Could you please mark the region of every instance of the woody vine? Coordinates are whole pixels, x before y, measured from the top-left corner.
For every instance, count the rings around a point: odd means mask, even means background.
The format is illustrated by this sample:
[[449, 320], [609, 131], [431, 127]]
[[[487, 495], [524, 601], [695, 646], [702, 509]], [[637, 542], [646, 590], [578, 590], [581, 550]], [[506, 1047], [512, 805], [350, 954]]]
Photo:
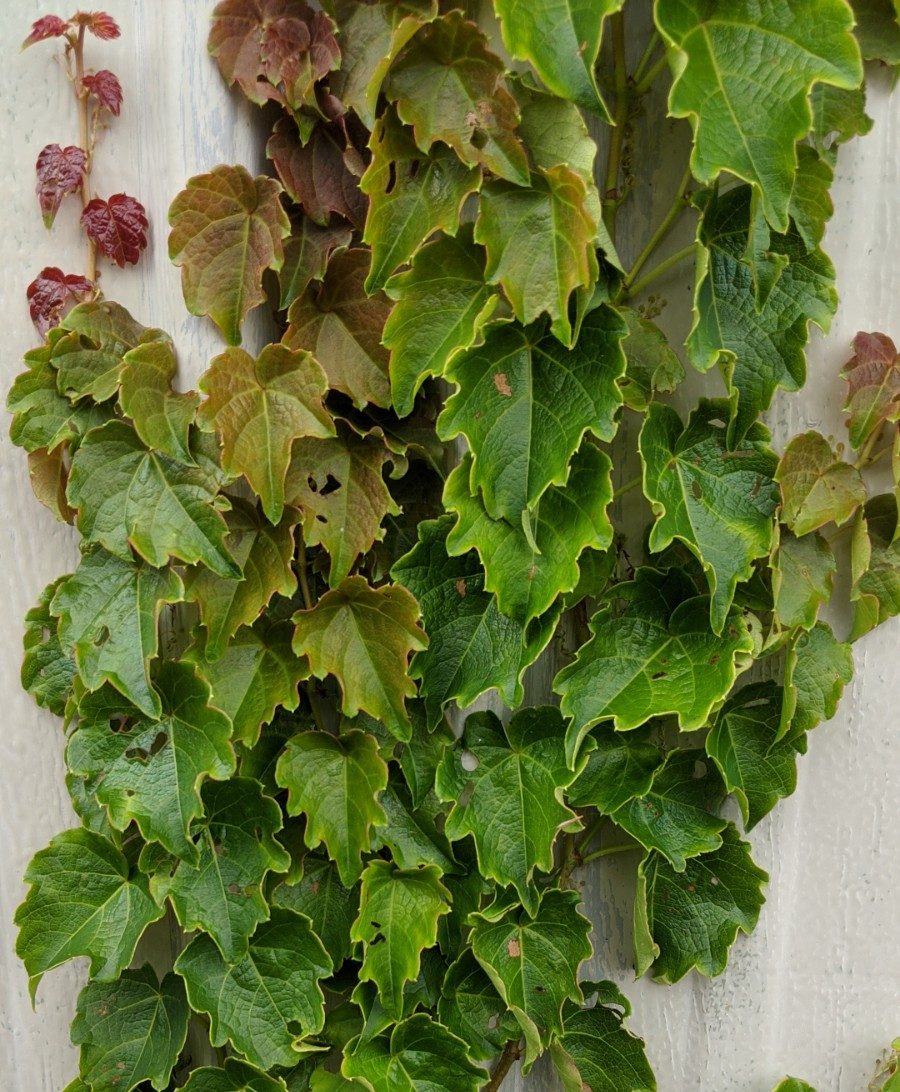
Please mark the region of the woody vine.
[[[826, 329], [836, 306], [833, 266], [821, 248], [838, 146], [866, 130], [863, 59], [896, 65], [900, 35], [892, 0], [656, 0], [653, 33], [635, 41], [635, 0], [576, 5], [499, 0], [462, 11], [436, 0], [333, 1], [314, 11], [301, 0], [223, 0], [213, 11], [209, 48], [226, 82], [277, 117], [267, 147], [272, 177], [224, 165], [191, 179], [171, 205], [169, 247], [190, 313], [212, 319], [226, 343], [192, 393], [177, 392], [174, 343], [103, 296], [97, 262], [136, 263], [146, 244], [146, 213], [134, 197], [94, 197], [89, 179], [98, 136], [123, 103], [116, 76], [89, 70], [88, 42], [120, 34], [105, 12], [39, 19], [25, 43], [59, 43], [78, 106], [79, 144], [46, 146], [37, 162], [39, 206], [49, 227], [62, 200], [80, 195], [87, 250], [85, 276], [45, 268], [27, 290], [41, 342], [9, 392], [13, 441], [27, 450], [36, 494], [82, 534], [81, 564], [47, 588], [27, 618], [22, 684], [66, 725], [67, 784], [80, 822], [32, 859], [17, 946], [35, 992], [44, 973], [77, 956], [91, 963], [72, 1027], [81, 1071], [66, 1091], [496, 1090], [515, 1064], [525, 1073], [547, 1052], [567, 1089], [620, 1092], [657, 1088], [642, 1042], [628, 1029], [629, 1003], [611, 982], [586, 980], [584, 962], [605, 957], [580, 906], [579, 884], [598, 858], [626, 853], [636, 871], [635, 968], [663, 983], [723, 972], [734, 940], [757, 925], [766, 878], [745, 834], [793, 789], [810, 730], [831, 716], [852, 673], [851, 642], [900, 611], [896, 491], [871, 495], [871, 464], [888, 459], [900, 479], [900, 365], [886, 333], [860, 333], [845, 371], [849, 450], [812, 431], [793, 438], [779, 457], [761, 420], [776, 391], [802, 389], [809, 324]], [[648, 197], [628, 136], [648, 89], [670, 80], [669, 113], [692, 131], [692, 149], [668, 211], [628, 263], [617, 253], [619, 208]], [[665, 271], [694, 262], [694, 321], [682, 354], [655, 325], [647, 291]], [[183, 949], [161, 981], [150, 966], [131, 967], [138, 939], [166, 914], [185, 932]], [[849, 535], [852, 625], [846, 641], [819, 617], [835, 585], [834, 536]], [[547, 706], [523, 707], [523, 675], [562, 632], [568, 654]], [[638, 558], [613, 520], [617, 495], [640, 487], [650, 523]], [[246, 314], [268, 304], [283, 334], [254, 357], [240, 346]], [[682, 359], [710, 377], [709, 394], [683, 417], [667, 397], [685, 377]], [[658, 249], [686, 217], [696, 222], [696, 242], [662, 260]], [[201, 1065], [185, 1047], [190, 1021], [211, 1042], [218, 1064]], [[637, 458], [642, 474], [615, 492], [612, 471]], [[493, 693], [511, 714], [459, 711]], [[609, 130], [601, 165], [585, 117]], [[738, 802], [744, 831], [722, 814], [728, 796]]]

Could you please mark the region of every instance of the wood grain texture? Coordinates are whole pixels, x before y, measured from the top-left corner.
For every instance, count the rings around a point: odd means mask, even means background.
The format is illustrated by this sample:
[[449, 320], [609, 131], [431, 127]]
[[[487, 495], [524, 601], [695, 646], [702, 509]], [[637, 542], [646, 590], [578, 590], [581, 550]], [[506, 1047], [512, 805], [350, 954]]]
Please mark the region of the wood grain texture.
[[[738, 940], [726, 974], [711, 982], [693, 975], [671, 988], [633, 980], [630, 949], [634, 862], [622, 857], [599, 862], [577, 875], [595, 931], [596, 954], [586, 973], [616, 979], [635, 1004], [632, 1027], [646, 1038], [661, 1092], [767, 1092], [785, 1072], [801, 1076], [823, 1092], [864, 1092], [876, 1056], [900, 1029], [900, 951], [896, 830], [900, 829], [900, 751], [896, 748], [898, 626], [895, 622], [856, 645], [857, 675], [835, 719], [812, 734], [809, 754], [799, 762], [799, 789], [751, 834], [756, 856], [772, 876], [760, 924], [752, 938]], [[178, 345], [184, 385], [192, 384], [222, 343], [211, 324], [185, 314], [177, 272], [165, 258], [166, 208], [187, 177], [222, 162], [241, 162], [254, 171], [263, 165], [257, 113], [226, 92], [204, 48], [211, 0], [108, 0], [105, 6], [123, 25], [119, 42], [91, 42], [90, 64], [109, 67], [121, 75], [126, 103], [98, 152], [95, 179], [98, 192], [127, 190], [145, 203], [151, 217], [151, 249], [138, 270], [104, 270], [104, 287], [141, 321], [169, 329]], [[30, 494], [24, 454], [10, 445], [3, 428], [0, 451], [2, 657], [0, 675], [6, 718], [0, 741], [0, 1088], [5, 1092], [58, 1092], [76, 1071], [67, 1031], [83, 970], [69, 967], [47, 974], [31, 1012], [25, 972], [13, 955], [12, 915], [23, 893], [20, 877], [31, 855], [73, 820], [63, 781], [62, 734], [55, 718], [37, 709], [18, 684], [22, 618], [48, 580], [75, 565], [75, 534], [55, 522]], [[825, 244], [837, 266], [842, 306], [829, 337], [813, 336], [809, 385], [801, 396], [779, 396], [770, 418], [780, 447], [792, 432], [813, 427], [842, 436], [838, 371], [856, 329], [880, 329], [900, 337], [900, 97], [889, 98], [887, 82], [875, 75], [869, 95], [875, 131], [842, 151], [834, 193], [837, 211]], [[64, 207], [52, 236], [44, 232], [33, 191], [33, 162], [44, 143], [72, 140], [77, 130], [71, 94], [46, 45], [18, 53], [29, 23], [54, 5], [17, 0], [0, 7], [0, 43], [8, 86], [0, 105], [0, 152], [4, 190], [0, 292], [5, 312], [4, 387], [19, 369], [21, 353], [35, 342], [24, 303], [24, 286], [45, 263], [79, 272], [83, 260], [74, 202]], [[651, 189], [655, 205], [666, 207], [681, 171], [686, 123], [661, 120], [663, 87], [635, 132], [635, 154], [655, 163]], [[671, 335], [683, 339], [688, 327], [692, 284], [683, 268], [653, 288], [669, 302], [660, 321]], [[647, 234], [647, 222], [630, 204], [623, 209], [621, 235], [626, 259], [633, 256]], [[528, 700], [544, 701], [554, 666], [552, 654], [531, 671]], [[549, 1092], [559, 1086], [540, 1065], [526, 1083], [529, 1092]], [[149, 952], [163, 955], [169, 941], [158, 929]], [[503, 1084], [506, 1092], [527, 1087], [515, 1073]], [[633, 476], [633, 466], [616, 467], [618, 484]], [[693, 398], [703, 383], [695, 377], [682, 397]], [[668, 243], [673, 251], [690, 239], [677, 233]], [[626, 514], [637, 510], [639, 497], [628, 494]], [[249, 340], [263, 337], [258, 320]]]

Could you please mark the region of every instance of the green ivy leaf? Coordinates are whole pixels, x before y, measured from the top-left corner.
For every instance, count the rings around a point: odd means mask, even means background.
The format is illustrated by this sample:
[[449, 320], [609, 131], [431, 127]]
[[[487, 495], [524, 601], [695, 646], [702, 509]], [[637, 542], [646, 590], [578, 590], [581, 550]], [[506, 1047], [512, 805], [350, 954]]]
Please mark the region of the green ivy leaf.
[[243, 627], [230, 640], [221, 656], [210, 660], [208, 645], [196, 641], [182, 658], [196, 666], [200, 675], [211, 687], [211, 704], [225, 713], [233, 724], [232, 737], [251, 748], [258, 742], [262, 726], [270, 724], [278, 707], [293, 711], [299, 704], [298, 684], [309, 676], [309, 669], [305, 660], [294, 655], [291, 645], [294, 631], [289, 623], [274, 623], [261, 618], [253, 627]]
[[327, 387], [325, 374], [308, 352], [291, 350], [283, 345], [266, 345], [255, 360], [241, 348], [231, 348], [215, 358], [200, 382], [200, 388], [207, 396], [198, 413], [200, 423], [210, 431], [215, 430], [222, 445], [222, 466], [227, 474], [243, 474], [261, 501], [269, 521], [278, 524], [284, 508], [284, 482], [293, 441], [302, 437], [325, 437], [334, 435], [334, 424], [323, 403]]
[[679, 538], [703, 564], [710, 590], [710, 618], [713, 630], [721, 634], [738, 582], [750, 579], [753, 561], [770, 553], [778, 494], [773, 478], [777, 463], [775, 455], [768, 446], [769, 434], [761, 424], [753, 424], [737, 447], [729, 447], [726, 438], [727, 405], [722, 401], [702, 399], [684, 426], [674, 409], [654, 402], [648, 410], [640, 436], [640, 449], [644, 470], [644, 491], [657, 517], [649, 536], [649, 550], [659, 552]]
[[578, 967], [593, 954], [588, 938], [591, 924], [576, 910], [581, 898], [575, 891], [562, 891], [550, 888], [543, 892], [536, 915], [532, 918], [520, 907], [514, 906], [498, 917], [481, 913], [472, 915], [471, 947], [474, 954], [520, 1025], [526, 1041], [525, 1070], [530, 1066], [546, 1044], [563, 1031], [563, 1006], [567, 999], [581, 1005], [583, 998], [578, 982]]
[[349, 224], [337, 222], [323, 226], [316, 223], [307, 216], [303, 216], [299, 227], [284, 244], [284, 264], [279, 273], [280, 296], [279, 309], [286, 309], [303, 294], [313, 281], [322, 282], [331, 256], [335, 251], [343, 251], [349, 246], [352, 238], [352, 231]]
[[320, 286], [311, 286], [291, 304], [288, 314], [289, 325], [282, 342], [290, 348], [311, 352], [326, 374], [329, 387], [346, 393], [358, 407], [363, 408], [369, 403], [385, 407], [390, 405], [390, 388], [388, 376], [388, 353], [382, 343], [382, 332], [390, 310], [390, 302], [382, 292], [369, 296], [364, 286], [370, 262], [368, 249], [354, 248], [336, 253], [329, 262], [324, 280]]
[[338, 7], [337, 14], [340, 27], [341, 61], [340, 70], [332, 74], [329, 81], [331, 91], [338, 97], [347, 109], [353, 110], [370, 131], [376, 122], [376, 104], [383, 80], [391, 64], [405, 45], [422, 26], [437, 15], [437, 0], [390, 0], [373, 5], [358, 4], [353, 0], [344, 0]]
[[804, 350], [810, 322], [827, 332], [837, 304], [833, 265], [821, 249], [809, 250], [795, 228], [769, 238], [767, 252], [785, 259], [784, 268], [763, 304], [758, 303], [751, 267], [743, 260], [748, 248], [751, 219], [751, 188], [741, 186], [706, 200], [697, 235], [702, 248], [696, 280], [694, 325], [686, 342], [692, 364], [703, 372], [722, 360], [731, 400], [729, 444], [736, 445], [771, 401], [774, 391], [779, 387], [789, 391], [800, 390], [806, 375]]
[[313, 676], [322, 679], [332, 673], [340, 683], [342, 695], [341, 710], [349, 718], [363, 710], [381, 721], [399, 739], [408, 739], [411, 729], [404, 698], [415, 696], [415, 687], [407, 673], [407, 660], [410, 652], [424, 649], [429, 641], [418, 623], [420, 606], [405, 587], [395, 584], [372, 589], [362, 576], [352, 576], [324, 595], [312, 610], [299, 611], [293, 618], [296, 628], [293, 646], [297, 655], [307, 655]]
[[663, 759], [663, 751], [649, 741], [651, 728], [637, 729], [622, 733], [606, 725], [598, 725], [591, 731], [588, 744], [585, 748], [586, 760], [581, 771], [566, 792], [566, 800], [571, 806], [579, 808], [594, 807], [609, 816], [635, 797], [641, 797], [646, 794]]
[[161, 665], [154, 679], [162, 705], [160, 716], [151, 719], [107, 687], [84, 698], [79, 707], [81, 722], [69, 740], [65, 757], [72, 772], [93, 782], [96, 799], [107, 808], [112, 827], [122, 831], [134, 820], [146, 841], [158, 841], [171, 853], [196, 865], [200, 852], [189, 836], [191, 822], [203, 814], [199, 788], [206, 777], [222, 780], [235, 771], [235, 757], [230, 744], [231, 723], [224, 714], [208, 705], [209, 689], [189, 665], [168, 661]]
[[729, 824], [723, 832], [723, 844], [718, 850], [689, 860], [683, 872], [675, 872], [661, 854], [652, 852], [639, 864], [634, 923], [636, 969], [639, 976], [651, 968], [656, 981], [674, 983], [693, 969], [708, 977], [720, 974], [726, 966], [729, 949], [739, 931], [749, 934], [756, 925], [764, 900], [761, 889], [769, 876], [752, 861], [748, 844], [740, 839], [733, 825]]
[[561, 593], [569, 592], [578, 584], [580, 573], [578, 559], [585, 549], [605, 550], [612, 542], [613, 528], [605, 512], [614, 495], [610, 479], [611, 463], [607, 455], [590, 443], [584, 443], [572, 460], [566, 486], [548, 488], [528, 515], [530, 535], [521, 526], [490, 518], [479, 495], [470, 496], [471, 456], [465, 456], [446, 481], [443, 500], [446, 509], [457, 513], [458, 521], [447, 538], [448, 551], [455, 556], [477, 549], [485, 569], [485, 589], [496, 594], [500, 610], [523, 625], [545, 612]]
[[563, 803], [563, 790], [576, 776], [566, 765], [563, 718], [555, 707], [545, 706], [520, 710], [505, 728], [491, 711], [469, 715], [460, 746], [447, 753], [437, 770], [436, 793], [443, 802], [455, 802], [445, 821], [445, 834], [452, 842], [473, 835], [481, 874], [504, 886], [512, 884], [529, 914], [537, 911], [539, 896], [532, 883], [535, 869], [549, 873], [553, 868], [553, 843], [562, 829], [578, 829], [577, 815]]
[[397, 461], [378, 430], [363, 436], [339, 422], [336, 437], [325, 439], [303, 439], [294, 444], [285, 488], [288, 502], [302, 510], [304, 543], [308, 546], [322, 545], [331, 558], [328, 574], [329, 585], [335, 587], [345, 579], [358, 558], [384, 537], [383, 522], [388, 515], [400, 515], [400, 509], [392, 498], [383, 478], [383, 468], [386, 463]]
[[850, 646], [837, 640], [828, 625], [818, 621], [810, 631], [798, 634], [789, 647], [784, 668], [784, 695], [780, 725], [777, 738], [799, 736], [834, 716], [845, 686], [853, 677], [853, 660]]
[[871, 499], [858, 517], [853, 529], [851, 552], [853, 617], [850, 639], [854, 641], [887, 619], [900, 613], [900, 538], [898, 534], [898, 503], [895, 496], [883, 494]]
[[485, 246], [487, 258], [485, 275], [488, 283], [501, 285], [519, 322], [527, 325], [547, 313], [551, 317], [553, 334], [566, 346], [573, 345], [576, 335], [569, 316], [569, 298], [576, 289], [591, 290], [600, 274], [594, 244], [598, 224], [584, 177], [564, 164], [538, 170], [527, 187], [500, 180], [484, 184], [473, 238]]
[[454, 734], [445, 720], [430, 731], [423, 703], [418, 703], [412, 707], [413, 733], [411, 738], [401, 750], [399, 761], [414, 808], [418, 809], [424, 804], [434, 786], [437, 767], [447, 750], [454, 742]]
[[370, 199], [363, 239], [371, 247], [371, 267], [365, 286], [368, 292], [383, 288], [391, 273], [399, 266], [406, 264], [422, 242], [439, 229], [453, 236], [458, 228], [461, 209], [466, 197], [480, 188], [481, 172], [477, 167], [466, 167], [446, 145], [438, 144], [424, 158], [410, 131], [401, 124], [393, 110], [388, 110], [376, 121], [369, 142], [372, 158], [360, 182], [360, 188]]
[[152, 901], [145, 878], [132, 870], [122, 852], [108, 839], [92, 831], [76, 828], [59, 834], [30, 860], [24, 879], [32, 887], [16, 912], [15, 922], [19, 929], [16, 951], [28, 971], [32, 1000], [44, 973], [79, 955], [89, 957], [91, 977], [103, 981], [114, 980], [131, 961], [138, 941], [147, 926], [161, 917], [164, 911]]
[[159, 1092], [168, 1087], [171, 1074], [185, 1041], [190, 1013], [181, 981], [173, 974], [167, 974], [160, 984], [149, 963], [139, 969], [127, 970], [114, 982], [89, 981], [80, 992], [71, 1031], [72, 1042], [80, 1048], [81, 1077], [92, 1092], [129, 1092], [146, 1081]]
[[593, 1007], [573, 1010], [568, 1005], [564, 1017], [564, 1028], [559, 1040], [551, 1045], [551, 1054], [566, 1092], [582, 1092], [586, 1086], [594, 1092], [656, 1092], [656, 1080], [646, 1057], [643, 1041], [625, 1028], [624, 1018], [630, 1014], [630, 1006], [627, 1000], [611, 982], [598, 983], [601, 995]]
[[798, 539], [785, 529], [779, 532], [778, 544], [771, 561], [771, 574], [775, 619], [780, 626], [787, 629], [798, 627], [809, 629], [814, 625], [820, 607], [830, 601], [836, 565], [834, 555], [827, 541], [818, 533], [808, 534]]
[[169, 336], [160, 329], [144, 327], [136, 321], [124, 307], [112, 301], [98, 300], [82, 304], [70, 311], [60, 323], [60, 329], [68, 332], [68, 336], [56, 339], [51, 336], [51, 360], [58, 373], [57, 382], [60, 393], [72, 399], [88, 396], [98, 403], [110, 399], [118, 389], [125, 355], [136, 347], [157, 342], [170, 343]]
[[283, 263], [283, 239], [290, 234], [290, 222], [280, 202], [281, 185], [273, 179], [262, 176], [253, 178], [243, 166], [218, 166], [211, 172], [192, 177], [170, 205], [169, 220], [172, 229], [168, 243], [169, 258], [182, 269], [182, 290], [187, 308], [193, 315], [207, 315], [217, 324], [229, 346], [239, 344], [241, 324], [249, 311], [266, 301], [261, 282], [265, 269], [279, 270]]
[[472, 242], [472, 225], [461, 225], [455, 237], [443, 235], [425, 245], [413, 255], [410, 269], [393, 276], [386, 286], [387, 294], [397, 301], [384, 327], [383, 342], [390, 351], [390, 373], [393, 405], [400, 416], [406, 416], [412, 411], [415, 396], [426, 377], [443, 375], [454, 356], [480, 342], [485, 327], [495, 310], [500, 297], [484, 278], [484, 249]]
[[78, 527], [87, 541], [98, 542], [120, 558], [131, 558], [131, 546], [152, 565], [160, 568], [173, 556], [190, 564], [200, 561], [221, 576], [240, 577], [240, 569], [225, 547], [226, 525], [216, 505], [219, 481], [211, 471], [199, 466], [186, 466], [146, 447], [132, 427], [122, 421], [113, 421], [90, 432], [79, 446], [72, 463], [68, 491], [69, 504], [78, 509]]
[[387, 823], [377, 831], [376, 842], [388, 848], [392, 858], [399, 867], [406, 870], [414, 869], [421, 865], [434, 865], [443, 874], [459, 871], [453, 858], [452, 851], [446, 837], [438, 831], [433, 819], [444, 815], [434, 807], [415, 810], [401, 784], [392, 783], [379, 800], [386, 814]]
[[841, 374], [848, 384], [847, 397], [843, 408], [849, 415], [847, 422], [851, 444], [860, 450], [884, 424], [900, 420], [900, 354], [891, 338], [884, 334], [859, 332], [853, 341], [854, 355], [845, 366]]
[[836, 456], [827, 440], [814, 430], [792, 438], [779, 462], [774, 478], [781, 486], [781, 520], [796, 536], [804, 536], [832, 522], [839, 526], [845, 523], [866, 499], [866, 488], [858, 469]]
[[202, 929], [213, 938], [226, 961], [236, 963], [247, 953], [248, 939], [259, 923], [269, 918], [269, 908], [262, 889], [268, 872], [286, 872], [291, 858], [274, 836], [283, 826], [279, 804], [264, 794], [258, 782], [245, 778], [233, 778], [225, 782], [206, 781], [201, 790], [204, 818], [193, 828], [200, 859], [195, 866], [184, 861], [167, 862], [156, 846], [148, 846], [142, 854], [141, 868], [153, 872], [150, 889], [161, 905], [168, 897], [184, 930]]
[[350, 1077], [358, 1077], [370, 1088], [396, 1089], [403, 1092], [475, 1092], [485, 1084], [486, 1072], [470, 1060], [466, 1043], [426, 1013], [418, 1013], [397, 1024], [389, 1037], [377, 1037], [360, 1043], [344, 1057], [342, 1072]]
[[24, 654], [20, 677], [23, 688], [30, 693], [38, 705], [49, 710], [58, 716], [63, 716], [77, 670], [71, 651], [62, 647], [58, 633], [59, 622], [51, 612], [51, 604], [58, 589], [67, 578], [61, 577], [47, 586], [42, 592], [38, 603], [26, 613], [23, 642]]
[[183, 977], [192, 1009], [210, 1015], [210, 1042], [219, 1048], [228, 1041], [254, 1065], [266, 1070], [276, 1066], [292, 1067], [304, 1052], [303, 1038], [320, 1032], [324, 1023], [324, 997], [318, 980], [331, 975], [332, 960], [311, 928], [308, 918], [291, 910], [274, 907], [269, 920], [259, 925], [251, 938], [247, 954], [237, 963], [229, 966], [210, 937], [202, 934], [194, 938], [177, 959], [174, 970]]
[[787, 1077], [777, 1085], [773, 1092], [817, 1092], [814, 1088], [806, 1082], [794, 1077]]
[[724, 796], [721, 780], [703, 760], [703, 751], [678, 749], [671, 752], [662, 766], [654, 773], [650, 787], [645, 794], [632, 798], [611, 815], [612, 820], [648, 850], [655, 850], [665, 857], [676, 872], [684, 872], [688, 859], [718, 849], [722, 843], [721, 833], [727, 822], [714, 814], [721, 805]]
[[7, 408], [14, 415], [10, 428], [10, 440], [30, 453], [39, 450], [55, 451], [60, 445], [77, 439], [94, 427], [105, 423], [112, 415], [112, 407], [87, 400], [74, 404], [58, 389], [58, 374], [51, 360], [53, 348], [60, 340], [68, 340], [60, 327], [49, 332], [50, 343], [25, 354], [27, 370], [19, 374], [14, 381], [7, 397]]
[[388, 99], [395, 103], [400, 120], [413, 127], [416, 143], [424, 153], [437, 141], [448, 145], [464, 163], [483, 166], [496, 175], [518, 185], [528, 184], [528, 167], [524, 149], [515, 132], [519, 118], [516, 104], [505, 83], [503, 61], [489, 50], [485, 35], [459, 11], [453, 11], [422, 28], [390, 68], [383, 87]]
[[482, 492], [488, 514], [519, 527], [524, 510], [533, 506], [549, 486], [565, 484], [570, 460], [587, 430], [602, 440], [611, 440], [616, 430], [615, 416], [622, 399], [616, 384], [626, 365], [620, 343], [627, 332], [624, 322], [606, 305], [586, 315], [577, 345], [569, 351], [537, 328], [525, 331], [513, 325], [493, 328], [483, 344], [456, 358], [446, 376], [460, 388], [447, 402], [438, 424], [439, 435], [446, 441], [464, 433], [473, 455], [469, 490]]
[[531, 63], [546, 86], [555, 94], [599, 115], [609, 123], [611, 118], [599, 90], [595, 74], [605, 18], [621, 9], [624, 0], [603, 0], [598, 4], [583, 0], [542, 0], [536, 3], [519, 0], [496, 0], [495, 9], [501, 24], [504, 44], [512, 56]]
[[209, 660], [216, 660], [226, 652], [229, 642], [242, 626], [253, 624], [275, 594], [291, 597], [297, 588], [297, 579], [293, 569], [294, 527], [299, 514], [290, 510], [278, 527], [272, 527], [255, 506], [237, 499], [225, 518], [228, 530], [225, 542], [229, 554], [240, 568], [241, 576], [222, 576], [205, 567], [195, 567], [184, 573], [185, 598], [198, 604], [201, 620], [206, 632], [205, 653]]
[[122, 560], [98, 549], [84, 555], [77, 570], [60, 583], [51, 602], [50, 613], [59, 618], [59, 639], [62, 646], [73, 649], [80, 677], [89, 690], [95, 690], [108, 681], [147, 716], [158, 716], [161, 711], [160, 697], [151, 683], [149, 665], [158, 650], [158, 622], [162, 604], [183, 601], [183, 585], [176, 573], [169, 569], [159, 570], [145, 564]]
[[337, 865], [342, 883], [349, 888], [358, 880], [362, 869], [361, 856], [372, 847], [374, 827], [383, 826], [388, 819], [378, 799], [388, 782], [388, 767], [378, 753], [377, 742], [372, 736], [360, 731], [349, 731], [337, 738], [319, 730], [298, 733], [289, 740], [276, 768], [276, 782], [288, 791], [287, 812], [291, 815], [304, 814], [306, 818], [304, 841], [311, 850], [324, 842], [330, 857]]
[[222, 1068], [204, 1067], [193, 1069], [183, 1087], [185, 1092], [287, 1092], [288, 1087], [280, 1077], [273, 1077], [236, 1058], [225, 1058]]
[[672, 392], [684, 378], [684, 368], [662, 331], [652, 322], [643, 318], [631, 308], [618, 308], [618, 313], [624, 318], [629, 330], [621, 345], [626, 358], [626, 371], [618, 382], [625, 404], [638, 412], [646, 411], [656, 392]]
[[449, 969], [442, 985], [442, 994], [438, 1004], [438, 1012], [441, 1022], [454, 1034], [468, 1044], [468, 1055], [475, 1061], [491, 1061], [501, 1052], [506, 1042], [519, 1038], [520, 1032], [518, 1024], [488, 977], [475, 958], [470, 949], [466, 949]]
[[449, 893], [441, 882], [439, 869], [432, 865], [412, 870], [403, 870], [386, 861], [376, 859], [369, 862], [362, 876], [359, 914], [351, 930], [351, 939], [363, 943], [363, 959], [359, 974], [359, 982], [374, 982], [378, 989], [380, 1002], [388, 1016], [396, 1020], [402, 1019], [404, 985], [418, 978], [422, 951], [436, 944], [438, 918], [448, 912]]
[[742, 658], [753, 651], [753, 640], [742, 617], [734, 607], [727, 614], [719, 637], [709, 627], [709, 597], [690, 595], [692, 588], [673, 570], [664, 573], [641, 567], [632, 582], [618, 585], [590, 621], [592, 638], [581, 647], [574, 662], [563, 668], [554, 679], [554, 691], [562, 696], [561, 710], [571, 720], [565, 737], [568, 762], [573, 765], [585, 733], [600, 720], [611, 719], [615, 729], [626, 732], [657, 716], [676, 714], [682, 731], [703, 727], [713, 709], [726, 696], [743, 665]]
[[820, 245], [823, 239], [826, 225], [834, 211], [829, 191], [833, 181], [833, 167], [811, 147], [801, 144], [798, 148], [798, 169], [794, 181], [789, 209], [792, 222], [810, 252]]
[[173, 346], [168, 340], [157, 340], [143, 343], [128, 351], [122, 359], [122, 366], [119, 378], [119, 403], [123, 413], [130, 417], [138, 435], [148, 448], [159, 450], [178, 462], [191, 464], [195, 461], [190, 450], [189, 433], [200, 398], [195, 392], [177, 393], [172, 386], [178, 367]]
[[313, 930], [332, 957], [337, 970], [352, 951], [350, 931], [359, 911], [359, 888], [355, 885], [351, 888], [343, 887], [336, 863], [307, 854], [302, 861], [302, 874], [296, 883], [284, 883], [277, 887], [272, 898], [273, 905], [287, 908], [307, 916], [311, 921]]
[[787, 229], [789, 200], [797, 163], [796, 143], [807, 134], [812, 121], [807, 96], [816, 82], [848, 89], [858, 87], [863, 76], [858, 47], [851, 33], [853, 18], [844, 0], [805, 0], [790, 7], [781, 2], [762, 8], [751, 0], [735, 0], [725, 9], [712, 9], [702, 0], [661, 0], [654, 12], [657, 27], [674, 53], [672, 63], [676, 75], [669, 99], [670, 116], [691, 118], [695, 136], [691, 162], [695, 178], [709, 184], [724, 170], [752, 183], [760, 191], [767, 220], [780, 232]]
[[460, 558], [448, 557], [446, 542], [454, 517], [448, 516], [418, 524], [419, 543], [392, 566], [392, 577], [409, 589], [419, 602], [430, 645], [415, 656], [410, 667], [411, 677], [421, 680], [420, 691], [432, 727], [440, 721], [444, 705], [453, 700], [462, 708], [487, 691], [495, 688], [508, 707], [518, 705], [522, 699], [521, 674], [535, 660], [552, 636], [559, 616], [555, 612], [525, 628], [500, 613], [495, 598], [484, 591], [484, 572], [474, 551]]
[[863, 57], [868, 60], [878, 60], [887, 65], [897, 67], [900, 63], [900, 13], [892, 0], [850, 0], [856, 22], [855, 32]]
[[874, 121], [865, 114], [866, 99], [864, 87], [850, 90], [833, 87], [826, 84], [816, 84], [810, 94], [810, 104], [812, 111], [812, 128], [809, 136], [812, 144], [820, 155], [834, 166], [840, 145], [859, 135], [864, 135], [871, 130]]

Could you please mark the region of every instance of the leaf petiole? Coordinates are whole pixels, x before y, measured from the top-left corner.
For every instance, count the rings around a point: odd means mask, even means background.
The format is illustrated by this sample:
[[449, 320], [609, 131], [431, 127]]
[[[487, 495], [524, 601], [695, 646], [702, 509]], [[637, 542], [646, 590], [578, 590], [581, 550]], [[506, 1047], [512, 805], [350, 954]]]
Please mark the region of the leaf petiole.
[[640, 293], [656, 280], [682, 261], [694, 255], [696, 251], [696, 244], [692, 243], [678, 251], [660, 263], [642, 278], [632, 285], [620, 295], [620, 300], [624, 300]]

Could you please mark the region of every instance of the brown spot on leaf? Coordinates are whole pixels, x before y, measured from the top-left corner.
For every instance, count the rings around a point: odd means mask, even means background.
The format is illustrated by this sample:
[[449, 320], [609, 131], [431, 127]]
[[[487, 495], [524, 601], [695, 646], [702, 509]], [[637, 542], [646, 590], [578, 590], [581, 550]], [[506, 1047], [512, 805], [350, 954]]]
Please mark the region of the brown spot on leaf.
[[461, 598], [465, 597], [467, 593], [467, 589], [466, 580], [463, 578], [459, 578], [456, 582], [456, 591]]
[[510, 938], [507, 945], [508, 954], [510, 958], [519, 958], [521, 954], [520, 944], [518, 940], [514, 938]]
[[496, 389], [503, 397], [512, 397], [512, 391], [505, 373], [498, 372], [493, 375], [493, 381]]

